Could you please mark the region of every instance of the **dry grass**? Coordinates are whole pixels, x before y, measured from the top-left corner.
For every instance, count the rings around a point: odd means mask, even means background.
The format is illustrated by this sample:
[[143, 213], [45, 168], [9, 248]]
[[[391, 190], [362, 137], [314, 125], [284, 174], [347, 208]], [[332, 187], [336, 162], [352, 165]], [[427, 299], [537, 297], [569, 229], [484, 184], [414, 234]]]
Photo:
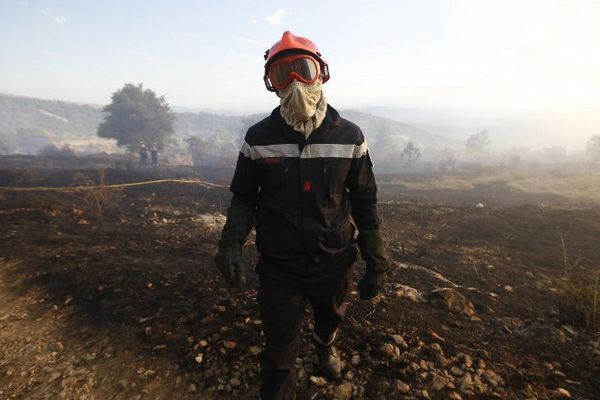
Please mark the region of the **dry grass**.
[[123, 197], [119, 189], [106, 187], [105, 171], [100, 170], [98, 174], [98, 182], [93, 179], [81, 173], [77, 173], [74, 177], [75, 184], [79, 186], [85, 186], [89, 188], [76, 192], [76, 196], [80, 201], [84, 212], [88, 218], [100, 221], [105, 217], [107, 212], [117, 209]]
[[432, 212], [430, 204], [425, 202], [418, 202], [416, 206], [416, 219], [419, 226], [423, 227], [427, 226], [431, 218]]
[[578, 173], [562, 173], [558, 171], [540, 171], [532, 172], [525, 170], [516, 169], [501, 171], [496, 174], [472, 175], [464, 175], [444, 174], [423, 176], [418, 179], [397, 177], [389, 185], [401, 185], [410, 190], [428, 191], [439, 190], [471, 190], [477, 185], [504, 185], [522, 192], [535, 194], [544, 193], [560, 196], [578, 203], [593, 204], [600, 204], [600, 174]]
[[549, 193], [558, 195], [578, 202], [587, 203], [600, 203], [600, 174], [559, 174], [548, 173], [532, 175], [526, 178], [507, 180], [508, 184], [516, 189], [526, 192], [539, 193]]
[[594, 331], [600, 328], [600, 270], [587, 269], [580, 266], [577, 260], [573, 263], [571, 262], [563, 235], [559, 233], [560, 240], [563, 258], [563, 276], [560, 280], [561, 295], [561, 300], [560, 309], [563, 320], [582, 326], [587, 330]]

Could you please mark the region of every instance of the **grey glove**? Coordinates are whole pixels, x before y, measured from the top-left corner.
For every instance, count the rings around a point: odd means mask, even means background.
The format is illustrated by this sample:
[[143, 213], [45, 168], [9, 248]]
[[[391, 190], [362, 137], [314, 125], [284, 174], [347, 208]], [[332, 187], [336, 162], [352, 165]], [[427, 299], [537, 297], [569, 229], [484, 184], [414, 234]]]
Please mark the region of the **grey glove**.
[[219, 250], [214, 260], [217, 267], [230, 285], [238, 285], [246, 283], [246, 272], [242, 252], [242, 248], [251, 229], [254, 223], [254, 210], [249, 207], [241, 206], [238, 206], [229, 208], [226, 222], [224, 226], [219, 244]]
[[364, 230], [359, 232], [358, 243], [361, 255], [367, 266], [365, 274], [358, 284], [360, 299], [368, 300], [374, 298], [383, 287], [384, 279], [384, 274], [390, 269], [390, 263], [379, 230]]

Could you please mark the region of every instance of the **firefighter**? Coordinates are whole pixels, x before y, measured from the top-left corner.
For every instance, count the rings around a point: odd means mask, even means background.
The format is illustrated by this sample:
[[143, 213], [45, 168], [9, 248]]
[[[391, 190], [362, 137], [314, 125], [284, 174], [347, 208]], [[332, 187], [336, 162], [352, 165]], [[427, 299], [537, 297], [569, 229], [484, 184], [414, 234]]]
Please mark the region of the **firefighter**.
[[148, 151], [146, 146], [144, 142], [140, 142], [139, 154], [140, 160], [140, 165], [142, 166], [146, 166], [148, 159]]
[[321, 87], [330, 77], [328, 65], [313, 42], [288, 31], [265, 54], [264, 81], [267, 89], [278, 95], [280, 104], [268, 117], [249, 128], [240, 151], [230, 189], [233, 194], [215, 261], [216, 265], [231, 285], [246, 284], [246, 272], [242, 255], [242, 248], [252, 227], [256, 228], [256, 243], [260, 256], [255, 269], [259, 277], [258, 299], [265, 338], [265, 349], [259, 356], [261, 371], [260, 399], [295, 399], [297, 380], [295, 366], [306, 302], [311, 304], [315, 321], [312, 336], [322, 375], [333, 380], [341, 378], [343, 363], [335, 346], [346, 309], [345, 300], [352, 282], [357, 253], [354, 237], [357, 227], [359, 251], [367, 266], [366, 272], [358, 284], [360, 299], [373, 299], [382, 288], [384, 273], [390, 268], [379, 228], [380, 224], [376, 208], [376, 185], [367, 143], [359, 127], [343, 118], [327, 103]]
[[153, 166], [158, 166], [158, 152], [163, 148], [154, 142], [151, 147], [149, 149], [151, 160]]

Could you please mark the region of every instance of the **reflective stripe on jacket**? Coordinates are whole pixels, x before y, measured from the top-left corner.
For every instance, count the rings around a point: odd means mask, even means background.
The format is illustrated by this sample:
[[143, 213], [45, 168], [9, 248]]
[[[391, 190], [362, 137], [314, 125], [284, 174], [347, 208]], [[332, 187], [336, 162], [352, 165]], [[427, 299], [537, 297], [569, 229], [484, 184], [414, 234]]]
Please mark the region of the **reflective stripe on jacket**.
[[356, 260], [356, 250], [353, 244], [355, 229], [377, 229], [379, 224], [376, 208], [376, 186], [367, 144], [359, 127], [341, 117], [333, 107], [328, 106], [326, 117], [322, 125], [306, 139], [301, 133], [295, 131], [284, 122], [278, 107], [268, 117], [249, 128], [240, 152], [230, 190], [235, 194], [231, 205], [242, 204], [256, 208], [256, 244], [261, 256], [256, 271], [277, 278], [306, 279], [321, 278], [334, 274], [336, 269], [351, 265]]

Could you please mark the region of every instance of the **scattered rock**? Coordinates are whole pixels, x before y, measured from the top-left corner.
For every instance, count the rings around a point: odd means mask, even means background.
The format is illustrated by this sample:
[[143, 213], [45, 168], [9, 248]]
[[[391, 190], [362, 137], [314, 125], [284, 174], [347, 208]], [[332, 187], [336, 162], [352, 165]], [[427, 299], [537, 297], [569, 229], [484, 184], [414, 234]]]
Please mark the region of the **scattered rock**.
[[449, 383], [449, 379], [447, 377], [437, 374], [433, 374], [433, 378], [431, 383], [431, 387], [435, 392], [440, 391], [444, 389], [447, 385]]
[[261, 347], [257, 346], [250, 346], [248, 350], [249, 350], [250, 354], [254, 355], [252, 356], [257, 356], [261, 353], [262, 349]]
[[561, 329], [567, 333], [572, 336], [577, 336], [578, 334], [573, 328], [572, 326], [568, 325], [565, 325], [561, 326]]
[[333, 396], [334, 400], [349, 400], [352, 396], [353, 391], [353, 387], [351, 383], [347, 382], [346, 382], [335, 387], [333, 394]]
[[542, 365], [547, 369], [551, 371], [555, 370], [554, 369], [554, 367], [551, 363], [547, 362], [543, 362]]
[[412, 287], [400, 284], [394, 284], [394, 289], [396, 290], [395, 295], [399, 298], [406, 298], [412, 301], [417, 302], [423, 302], [423, 295], [416, 289]]
[[395, 334], [394, 335], [390, 335], [396, 346], [398, 346], [401, 350], [405, 350], [408, 349], [408, 345], [403, 337], [403, 336]]
[[312, 383], [316, 386], [321, 387], [323, 387], [327, 385], [327, 381], [324, 377], [312, 376], [309, 378], [311, 382]]
[[384, 343], [381, 347], [381, 352], [387, 357], [391, 359], [395, 359], [399, 357], [400, 355], [400, 351], [398, 347], [392, 344], [388, 343]]
[[397, 391], [402, 394], [407, 394], [409, 393], [411, 389], [409, 385], [400, 380], [396, 380], [394, 386]]
[[225, 340], [223, 341], [223, 345], [226, 349], [231, 350], [235, 348], [236, 348], [237, 344], [235, 341]]
[[218, 313], [224, 313], [226, 311], [226, 307], [222, 305], [218, 305], [214, 307], [214, 311]]
[[554, 392], [555, 395], [559, 398], [570, 398], [572, 397], [570, 393], [570, 392], [565, 389], [561, 388], [557, 388]]
[[486, 381], [491, 385], [494, 387], [501, 386], [505, 383], [504, 382], [502, 378], [496, 374], [493, 370], [489, 369], [484, 371], [483, 376]]
[[440, 354], [437, 355], [437, 362], [440, 367], [445, 368], [449, 365], [449, 363], [448, 359], [444, 357], [444, 355], [440, 353]]
[[461, 392], [466, 395], [468, 395], [472, 394], [473, 385], [474, 383], [471, 375], [469, 372], [465, 372], [463, 377], [462, 378], [458, 380], [458, 387]]
[[443, 350], [441, 346], [437, 343], [432, 343], [430, 346], [430, 348], [434, 353], [443, 354]]
[[426, 296], [427, 299], [432, 305], [445, 308], [456, 313], [462, 313], [468, 316], [471, 316], [475, 315], [475, 309], [472, 303], [463, 295], [455, 289], [451, 288], [441, 288], [429, 292]]
[[49, 380], [48, 378], [48, 383], [51, 383], [61, 377], [63, 375], [60, 372], [56, 371], [54, 371], [50, 376]]
[[470, 368], [474, 367], [473, 366], [473, 360], [471, 356], [466, 354], [465, 354], [463, 359], [465, 367]]
[[217, 212], [213, 214], [202, 214], [192, 219], [192, 221], [200, 224], [208, 230], [216, 232], [221, 231], [226, 221], [226, 216]]
[[445, 343], [445, 339], [439, 335], [434, 331], [430, 331], [429, 333], [432, 339], [433, 339], [439, 342], [444, 343]]

